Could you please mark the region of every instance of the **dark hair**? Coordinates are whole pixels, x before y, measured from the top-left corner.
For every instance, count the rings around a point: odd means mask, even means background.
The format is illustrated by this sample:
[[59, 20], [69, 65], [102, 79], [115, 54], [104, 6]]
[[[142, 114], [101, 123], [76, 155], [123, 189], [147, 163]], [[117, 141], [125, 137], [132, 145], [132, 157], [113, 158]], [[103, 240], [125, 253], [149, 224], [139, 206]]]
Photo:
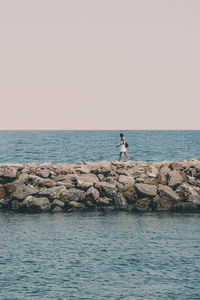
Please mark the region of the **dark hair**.
[[124, 137], [123, 133], [120, 133], [120, 137]]

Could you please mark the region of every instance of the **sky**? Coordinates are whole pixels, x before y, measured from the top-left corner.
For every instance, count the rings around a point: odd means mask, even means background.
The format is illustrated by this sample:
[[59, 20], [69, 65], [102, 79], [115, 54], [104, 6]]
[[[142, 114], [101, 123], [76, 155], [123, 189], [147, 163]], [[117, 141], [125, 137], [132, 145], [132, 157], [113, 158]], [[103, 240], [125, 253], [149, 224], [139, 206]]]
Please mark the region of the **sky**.
[[15, 129], [122, 129], [200, 129], [200, 0], [194, 0], [16, 0], [0, 0], [0, 106], [1, 110], [0, 125], [0, 130]]

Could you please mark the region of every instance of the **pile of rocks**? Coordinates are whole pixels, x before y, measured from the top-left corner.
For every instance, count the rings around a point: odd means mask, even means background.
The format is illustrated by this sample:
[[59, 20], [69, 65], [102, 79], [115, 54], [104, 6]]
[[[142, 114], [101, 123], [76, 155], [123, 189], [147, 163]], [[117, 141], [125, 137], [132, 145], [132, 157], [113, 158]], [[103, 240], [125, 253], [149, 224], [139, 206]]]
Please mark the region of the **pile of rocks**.
[[159, 162], [109, 162], [105, 161], [97, 162], [80, 162], [73, 164], [55, 164], [34, 162], [25, 164], [0, 164], [0, 210], [7, 210], [19, 212], [28, 212], [32, 213], [45, 212], [58, 212], [82, 210], [123, 210], [136, 212], [145, 211], [169, 211], [200, 212], [200, 160], [193, 160], [174, 162], [167, 161]]

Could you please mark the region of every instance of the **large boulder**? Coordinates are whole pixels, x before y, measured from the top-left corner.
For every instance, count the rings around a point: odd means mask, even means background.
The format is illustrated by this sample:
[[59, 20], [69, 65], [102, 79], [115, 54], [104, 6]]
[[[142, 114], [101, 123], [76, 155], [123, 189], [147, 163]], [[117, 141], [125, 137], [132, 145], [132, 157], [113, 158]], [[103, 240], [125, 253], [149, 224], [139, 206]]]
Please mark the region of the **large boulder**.
[[139, 196], [144, 196], [153, 197], [157, 195], [157, 187], [155, 185], [142, 183], [136, 183], [135, 186], [136, 191]]
[[171, 199], [170, 199], [167, 197], [161, 197], [157, 196], [153, 199], [154, 201], [156, 210], [159, 211], [168, 211], [172, 209], [173, 205]]
[[179, 170], [175, 170], [171, 171], [169, 175], [169, 179], [168, 186], [173, 187], [171, 188], [175, 188], [183, 182], [183, 177], [180, 172]]
[[163, 185], [159, 185], [158, 190], [158, 192], [161, 198], [163, 198], [164, 197], [169, 199], [173, 201], [174, 202], [179, 201], [180, 199], [179, 195], [174, 191], [173, 190], [173, 189], [167, 186]]
[[25, 180], [24, 183], [27, 185], [32, 184], [30, 185], [41, 187], [51, 187], [56, 185], [56, 182], [51, 179], [47, 179], [39, 177], [40, 176], [32, 175], [28, 175]]
[[13, 192], [13, 197], [18, 200], [20, 201], [24, 200], [27, 196], [34, 195], [36, 195], [38, 193], [38, 189], [35, 187], [31, 185], [19, 185], [16, 189], [14, 193]]
[[167, 165], [163, 165], [165, 166], [162, 166], [159, 170], [160, 175], [168, 177], [171, 171], [171, 170]]
[[120, 209], [126, 209], [128, 206], [126, 199], [124, 198], [120, 192], [119, 192], [115, 195], [114, 200], [113, 198], [115, 208]]
[[15, 178], [16, 180], [17, 175], [17, 171], [15, 169], [4, 166], [5, 167], [1, 167], [0, 170], [0, 183], [6, 183], [14, 180]]
[[95, 183], [95, 188], [100, 192], [100, 196], [103, 197], [111, 197], [111, 198], [115, 195], [117, 190], [115, 185], [113, 184], [112, 184], [105, 182], [99, 182]]
[[123, 185], [133, 185], [135, 181], [133, 177], [132, 176], [120, 175], [118, 179], [118, 182], [122, 184]]
[[60, 198], [67, 206], [68, 204], [68, 203], [73, 201], [78, 202], [82, 202], [83, 200], [83, 196], [84, 192], [85, 191], [74, 188], [72, 188], [68, 190], [61, 193]]
[[120, 192], [129, 204], [134, 203], [137, 199], [137, 197], [138, 199], [137, 194], [133, 185], [127, 185], [129, 186], [124, 186], [119, 189]]
[[41, 190], [38, 194], [39, 197], [44, 197], [44, 196], [49, 198], [51, 200], [58, 198], [59, 198], [59, 194], [64, 190], [65, 190], [65, 187], [63, 186], [55, 186], [51, 188], [48, 188]]
[[85, 202], [89, 201], [93, 203], [97, 203], [99, 199], [100, 195], [98, 190], [93, 187], [90, 187], [83, 195], [83, 199]]
[[22, 203], [20, 207], [21, 212], [22, 211], [36, 213], [42, 212], [46, 212], [50, 211], [51, 205], [47, 197], [35, 198], [37, 197], [32, 196], [28, 196]]
[[200, 188], [195, 186], [193, 186], [189, 184], [184, 182], [176, 189], [176, 191], [179, 195], [181, 199], [181, 200], [186, 201], [190, 201], [195, 203], [196, 202], [200, 201]]

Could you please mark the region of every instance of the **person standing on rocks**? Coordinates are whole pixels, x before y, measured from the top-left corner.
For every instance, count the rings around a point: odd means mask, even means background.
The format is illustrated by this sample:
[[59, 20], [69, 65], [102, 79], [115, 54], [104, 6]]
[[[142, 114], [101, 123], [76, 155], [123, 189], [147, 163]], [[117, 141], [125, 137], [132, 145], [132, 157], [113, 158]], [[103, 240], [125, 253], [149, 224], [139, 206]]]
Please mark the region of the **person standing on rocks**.
[[119, 160], [120, 162], [123, 152], [126, 157], [128, 161], [130, 160], [128, 156], [126, 150], [127, 152], [128, 145], [123, 134], [121, 133], [120, 132], [121, 143], [116, 147], [120, 147], [120, 149]]

